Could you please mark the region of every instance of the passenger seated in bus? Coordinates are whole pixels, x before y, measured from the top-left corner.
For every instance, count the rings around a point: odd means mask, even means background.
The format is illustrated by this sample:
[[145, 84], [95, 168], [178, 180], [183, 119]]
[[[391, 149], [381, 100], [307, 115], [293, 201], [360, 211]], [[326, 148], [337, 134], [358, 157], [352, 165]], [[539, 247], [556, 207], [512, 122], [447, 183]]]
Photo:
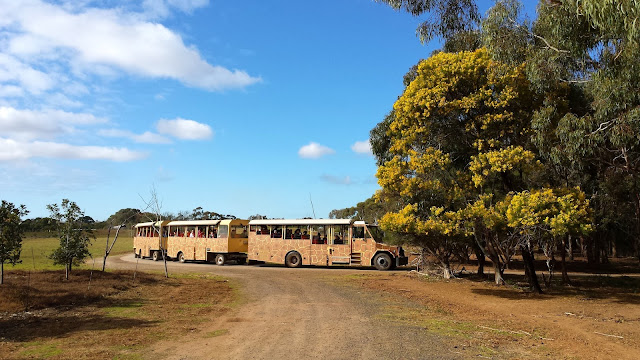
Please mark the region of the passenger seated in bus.
[[193, 238], [194, 236], [194, 230], [191, 230], [190, 234], [189, 232], [189, 237]]
[[286, 229], [285, 234], [285, 239], [292, 239], [293, 237], [292, 238], [292, 233], [291, 229]]
[[308, 235], [307, 231], [304, 231], [302, 235], [301, 234], [301, 239], [309, 239], [309, 235]]
[[200, 238], [204, 237], [204, 233], [199, 229], [198, 232], [198, 236], [196, 237]]
[[343, 242], [339, 235], [336, 234], [334, 237], [334, 242], [332, 243], [337, 244], [343, 244]]
[[296, 239], [301, 239], [302, 233], [301, 235], [301, 231], [298, 227], [298, 229], [296, 229], [293, 235], [293, 238]]

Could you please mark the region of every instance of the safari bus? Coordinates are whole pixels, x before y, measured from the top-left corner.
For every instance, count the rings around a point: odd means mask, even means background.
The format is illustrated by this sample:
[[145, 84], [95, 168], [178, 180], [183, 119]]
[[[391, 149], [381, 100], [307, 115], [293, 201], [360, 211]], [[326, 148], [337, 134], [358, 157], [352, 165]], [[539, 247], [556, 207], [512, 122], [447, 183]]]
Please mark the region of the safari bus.
[[387, 270], [407, 264], [408, 260], [401, 247], [383, 244], [381, 233], [377, 227], [364, 222], [351, 219], [275, 219], [271, 220], [249, 220], [248, 253], [248, 260], [253, 261], [260, 261], [284, 264], [289, 267], [298, 267], [302, 265], [341, 266], [374, 266], [379, 270]]
[[140, 223], [135, 225], [134, 246], [134, 254], [136, 258], [144, 258], [149, 257], [156, 261], [162, 258], [162, 253], [163, 249], [166, 250], [167, 246], [167, 240], [166, 236], [162, 236], [163, 226], [170, 221], [159, 221], [155, 222], [150, 222]]
[[224, 265], [229, 259], [241, 264], [246, 262], [248, 246], [248, 220], [230, 219], [228, 220], [204, 220], [166, 221], [154, 223], [144, 223], [136, 225], [136, 235], [134, 239], [134, 254], [138, 257], [150, 257], [156, 261], [162, 258], [162, 250], [168, 258], [182, 262], [189, 261], [199, 261], [214, 262], [218, 265]]

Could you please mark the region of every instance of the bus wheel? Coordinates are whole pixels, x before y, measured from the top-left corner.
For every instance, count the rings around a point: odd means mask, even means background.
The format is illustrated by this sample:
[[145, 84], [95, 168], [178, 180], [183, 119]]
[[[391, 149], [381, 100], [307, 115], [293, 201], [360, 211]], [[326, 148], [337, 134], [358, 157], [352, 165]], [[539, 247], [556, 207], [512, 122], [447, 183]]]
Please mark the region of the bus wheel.
[[237, 261], [237, 262], [239, 265], [243, 265], [247, 264], [247, 259], [245, 258], [239, 258]]
[[160, 259], [160, 255], [159, 251], [154, 251], [152, 257], [153, 261], [158, 261]]
[[221, 266], [225, 264], [225, 260], [226, 260], [224, 255], [222, 254], [218, 254], [217, 256], [216, 254], [215, 261], [216, 265], [217, 265]]
[[301, 266], [302, 262], [302, 259], [300, 254], [296, 252], [291, 252], [286, 255], [285, 261], [285, 265], [288, 267], [295, 268]]
[[374, 258], [374, 266], [379, 270], [384, 271], [389, 270], [392, 266], [392, 261], [390, 256], [386, 253], [378, 253]]
[[182, 263], [186, 262], [184, 254], [181, 252], [180, 252], [177, 257], [179, 262]]

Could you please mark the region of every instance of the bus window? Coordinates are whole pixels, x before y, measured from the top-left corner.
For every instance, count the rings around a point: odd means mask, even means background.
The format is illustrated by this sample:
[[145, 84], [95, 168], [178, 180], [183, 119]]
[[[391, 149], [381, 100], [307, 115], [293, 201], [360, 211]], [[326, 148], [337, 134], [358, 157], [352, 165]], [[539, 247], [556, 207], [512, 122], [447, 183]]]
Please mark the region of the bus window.
[[251, 225], [249, 231], [254, 233], [257, 232], [258, 226], [256, 225]]
[[277, 226], [272, 226], [271, 233], [271, 238], [282, 238], [283, 233], [282, 228], [282, 226], [276, 225]]
[[384, 235], [384, 231], [380, 230], [378, 226], [367, 226], [367, 230], [368, 230], [367, 234], [367, 238], [373, 237], [375, 242], [380, 243], [384, 242], [383, 241]]
[[366, 236], [364, 236], [365, 230], [364, 232], [364, 227], [352, 227], [353, 235], [352, 237], [355, 239], [362, 239]]
[[268, 226], [264, 225], [259, 225], [261, 226], [257, 226], [256, 234], [259, 235], [269, 235], [270, 233]]
[[293, 225], [288, 225], [290, 226], [286, 226], [285, 233], [285, 239], [309, 239], [308, 228], [307, 226]]
[[228, 236], [228, 225], [219, 225], [218, 227], [218, 231], [217, 236], [219, 238], [227, 238]]
[[333, 228], [333, 233], [332, 244], [337, 245], [349, 244], [348, 243], [348, 226], [344, 225], [334, 225]]
[[231, 229], [231, 237], [234, 238], [247, 238], [248, 236], [247, 231], [247, 227], [242, 225], [237, 225], [239, 226], [232, 226]]
[[215, 238], [217, 237], [216, 228], [215, 226], [208, 226], [207, 229], [207, 237], [210, 238]]
[[312, 244], [326, 244], [327, 242], [327, 238], [326, 227], [323, 225], [312, 225], [310, 230], [312, 242]]

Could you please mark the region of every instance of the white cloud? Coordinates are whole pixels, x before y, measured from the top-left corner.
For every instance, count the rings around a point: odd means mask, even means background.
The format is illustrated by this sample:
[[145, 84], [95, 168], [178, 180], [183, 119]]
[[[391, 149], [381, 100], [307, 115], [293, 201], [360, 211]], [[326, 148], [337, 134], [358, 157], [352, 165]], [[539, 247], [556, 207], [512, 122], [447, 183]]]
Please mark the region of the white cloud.
[[316, 159], [326, 155], [334, 154], [335, 152], [334, 150], [328, 147], [319, 144], [314, 142], [312, 142], [307, 145], [303, 146], [299, 149], [298, 153], [301, 158], [307, 158]]
[[330, 175], [322, 175], [320, 178], [324, 181], [334, 184], [341, 185], [348, 185], [352, 184], [352, 180], [351, 180], [350, 176], [341, 177]]
[[209, 4], [209, 0], [144, 0], [142, 6], [147, 14], [153, 17], [164, 17], [168, 16], [170, 12], [170, 8], [175, 8], [184, 12], [189, 13], [198, 8], [206, 6]]
[[105, 123], [108, 120], [85, 113], [73, 113], [60, 110], [24, 110], [1, 106], [0, 109], [0, 129], [2, 129], [2, 135], [17, 139], [27, 140], [32, 139], [50, 139], [65, 134], [70, 134], [79, 130], [75, 126], [82, 125], [89, 125]]
[[12, 97], [22, 97], [24, 94], [24, 90], [20, 87], [13, 85], [5, 85], [7, 86], [0, 85], [0, 97], [5, 97], [3, 98]]
[[373, 155], [371, 148], [370, 142], [368, 140], [366, 141], [356, 141], [351, 147], [352, 151], [357, 152], [355, 153], [362, 154]]
[[161, 135], [147, 131], [142, 134], [136, 134], [130, 131], [115, 129], [103, 129], [98, 132], [98, 135], [109, 137], [127, 138], [132, 140], [138, 143], [157, 144], [163, 144], [172, 143], [169, 139]]
[[[0, 84], [8, 85], [19, 86], [30, 93], [35, 94], [39, 94], [52, 88], [55, 84], [54, 79], [49, 75], [36, 69], [12, 56], [0, 52]], [[0, 16], [3, 14], [0, 6]]]
[[24, 160], [32, 158], [58, 158], [69, 159], [98, 160], [106, 160], [122, 162], [136, 160], [144, 158], [146, 154], [123, 148], [92, 146], [77, 146], [61, 143], [36, 141], [32, 142], [21, 142], [10, 139], [6, 139], [0, 138], [0, 161], [13, 161]]
[[[175, 79], [187, 85], [214, 91], [245, 87], [262, 80], [243, 71], [209, 64], [194, 46], [186, 46], [181, 37], [161, 24], [145, 21], [142, 13], [127, 12], [122, 8], [83, 8], [73, 12], [60, 5], [45, 3], [39, 0], [24, 0], [4, 4], [0, 9], [0, 28], [8, 39], [9, 45], [8, 49], [15, 57], [4, 55], [0, 58], [0, 81], [14, 73], [12, 80], [20, 82], [32, 92], [42, 91], [52, 87], [51, 79], [45, 74], [28, 65], [21, 63], [16, 57], [35, 63], [40, 59], [57, 62], [70, 63], [70, 67], [79, 67], [89, 71], [105, 66], [146, 77]], [[171, 1], [165, 2], [153, 2], [165, 6], [170, 5], [184, 11], [190, 11], [207, 3], [201, 0], [181, 1]], [[21, 68], [17, 73], [8, 70]]]
[[213, 131], [209, 125], [203, 124], [192, 120], [177, 118], [172, 120], [160, 119], [156, 125], [157, 131], [161, 134], [167, 135], [184, 140], [203, 140], [211, 138], [214, 134]]

